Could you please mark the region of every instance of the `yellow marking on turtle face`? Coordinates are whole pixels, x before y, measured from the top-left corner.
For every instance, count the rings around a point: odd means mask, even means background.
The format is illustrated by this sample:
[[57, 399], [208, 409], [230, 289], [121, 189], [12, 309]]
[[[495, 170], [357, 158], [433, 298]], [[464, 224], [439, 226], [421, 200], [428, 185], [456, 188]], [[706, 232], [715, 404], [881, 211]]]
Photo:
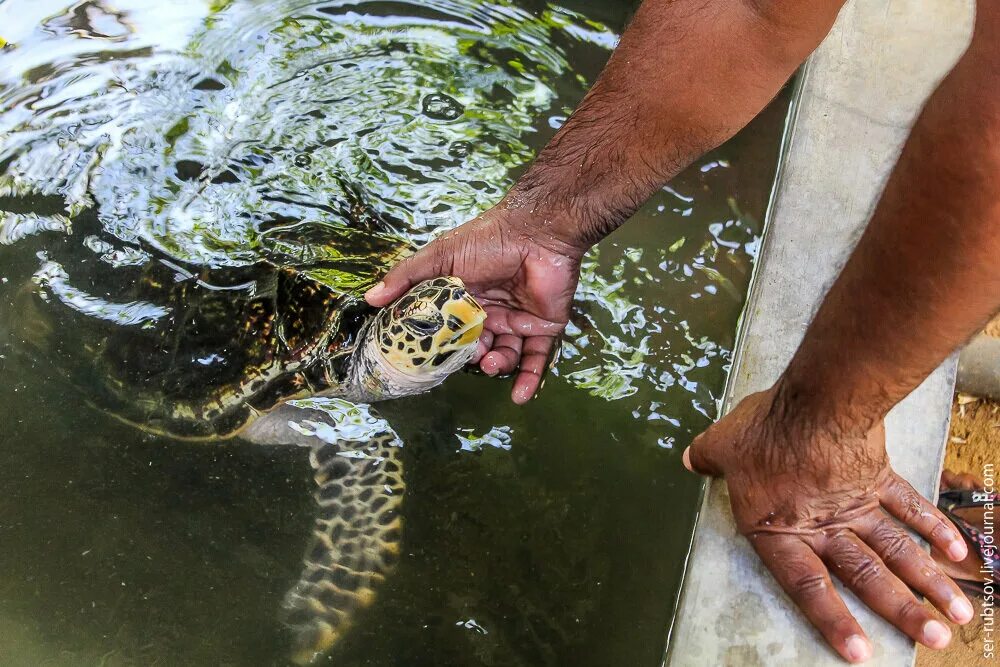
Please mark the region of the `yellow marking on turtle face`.
[[[483, 324], [486, 318], [486, 314], [478, 304], [470, 298], [450, 301], [446, 303], [442, 310], [447, 322], [449, 316], [453, 316], [468, 327], [457, 340], [450, 341], [454, 347], [464, 347], [478, 341], [483, 329]], [[449, 344], [445, 341], [444, 345]]]

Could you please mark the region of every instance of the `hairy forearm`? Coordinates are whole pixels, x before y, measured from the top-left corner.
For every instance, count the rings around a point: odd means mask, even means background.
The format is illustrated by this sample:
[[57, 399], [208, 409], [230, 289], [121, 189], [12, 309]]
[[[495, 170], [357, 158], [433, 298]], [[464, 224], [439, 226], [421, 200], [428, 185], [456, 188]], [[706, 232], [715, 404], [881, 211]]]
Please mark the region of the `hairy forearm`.
[[[1000, 60], [992, 41], [979, 33], [971, 49], [925, 105], [863, 237], [808, 328], [805, 339], [779, 384], [776, 409], [799, 421], [804, 420], [839, 430], [867, 430], [1000, 309]], [[990, 34], [989, 26], [979, 25], [976, 32]]]
[[550, 232], [577, 246], [590, 246], [615, 229], [650, 195], [694, 159], [732, 136], [763, 108], [828, 31], [843, 0], [645, 0], [605, 68], [581, 104], [511, 192], [505, 203], [506, 207], [529, 208], [548, 222]]

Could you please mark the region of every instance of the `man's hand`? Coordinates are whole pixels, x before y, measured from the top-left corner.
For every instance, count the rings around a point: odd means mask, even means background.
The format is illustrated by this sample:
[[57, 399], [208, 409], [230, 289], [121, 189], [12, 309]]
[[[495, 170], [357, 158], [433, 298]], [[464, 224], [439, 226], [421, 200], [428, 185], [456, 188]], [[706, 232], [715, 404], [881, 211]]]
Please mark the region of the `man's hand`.
[[977, 4], [975, 35], [967, 52], [927, 102], [916, 123], [863, 236], [811, 322], [796, 353], [774, 389], [747, 398], [695, 441], [683, 457], [689, 469], [726, 478], [736, 524], [784, 589], [843, 657], [857, 663], [871, 655], [871, 645], [831, 585], [831, 572], [871, 608], [915, 640], [937, 649], [947, 644], [951, 635], [936, 613], [920, 605], [907, 586], [923, 594], [951, 620], [964, 624], [974, 615], [971, 606], [955, 586], [889, 515], [957, 561], [965, 558], [968, 548], [953, 526], [891, 469], [885, 452], [883, 418], [959, 345], [981, 329], [1000, 308], [1000, 181], [1000, 103], [994, 93], [1000, 66], [1000, 9], [994, 2]]
[[516, 403], [525, 403], [537, 392], [552, 348], [567, 323], [583, 252], [620, 226], [649, 196], [698, 156], [728, 139], [764, 107], [827, 32], [844, 0], [782, 0], [765, 3], [735, 3], [724, 0], [646, 0], [641, 4], [607, 64], [584, 99], [499, 206], [438, 239], [389, 272], [383, 284], [365, 294], [371, 306], [384, 306], [418, 280], [448, 273], [462, 278], [475, 296], [484, 301], [489, 315], [478, 361], [485, 373], [495, 375], [520, 369], [511, 395]]
[[414, 284], [434, 276], [453, 275], [462, 279], [470, 291], [485, 307], [488, 317], [474, 361], [489, 375], [508, 374], [519, 368], [512, 390], [513, 401], [522, 404], [531, 399], [539, 388], [555, 343], [567, 324], [573, 296], [578, 282], [580, 261], [585, 249], [559, 238], [550, 230], [547, 222], [524, 209], [506, 208], [502, 205], [440, 237], [390, 270], [381, 283], [367, 292], [366, 299], [372, 306], [383, 306], [400, 296]]
[[731, 413], [698, 437], [684, 454], [685, 465], [696, 472], [725, 477], [738, 530], [745, 535], [776, 580], [840, 655], [852, 662], [862, 662], [873, 654], [867, 637], [832, 585], [831, 572], [868, 606], [919, 643], [938, 649], [947, 645], [952, 634], [936, 612], [919, 603], [910, 589], [920, 592], [953, 622], [965, 624], [974, 616], [971, 604], [928, 554], [903, 529], [900, 523], [916, 532], [957, 562], [967, 555], [966, 543], [941, 513], [892, 470], [887, 459], [882, 422], [867, 431], [854, 429], [850, 419], [842, 418], [829, 427], [800, 421], [784, 404], [779, 391], [774, 389], [747, 397]]

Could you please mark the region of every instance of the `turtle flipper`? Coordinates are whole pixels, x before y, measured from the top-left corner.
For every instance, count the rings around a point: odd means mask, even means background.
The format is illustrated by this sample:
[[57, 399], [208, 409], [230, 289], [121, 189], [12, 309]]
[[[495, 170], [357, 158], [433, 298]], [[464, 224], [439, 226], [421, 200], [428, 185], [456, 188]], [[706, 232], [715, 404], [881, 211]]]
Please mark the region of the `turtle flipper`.
[[401, 528], [399, 512], [404, 488], [400, 441], [385, 421], [373, 414], [372, 409], [331, 398], [318, 404], [315, 399], [295, 403], [310, 404], [302, 407], [285, 405], [265, 418], [266, 423], [252, 426], [247, 438], [261, 443], [310, 445], [310, 461], [317, 487], [314, 495], [318, 512], [299, 581], [287, 592], [282, 607], [282, 621], [294, 633], [292, 660], [298, 664], [309, 664], [332, 648], [352, 625], [355, 615], [374, 601], [376, 588], [391, 571], [399, 557]]
[[339, 445], [326, 444], [311, 450], [310, 458], [317, 487], [315, 498], [319, 510], [310, 545], [306, 551], [302, 576], [286, 596], [283, 606], [285, 622], [296, 634], [293, 660], [299, 664], [307, 664], [333, 646], [350, 626], [357, 611], [371, 604], [378, 586], [399, 559], [401, 520], [398, 513], [402, 498], [403, 483], [398, 441], [392, 432], [363, 443], [342, 441]]

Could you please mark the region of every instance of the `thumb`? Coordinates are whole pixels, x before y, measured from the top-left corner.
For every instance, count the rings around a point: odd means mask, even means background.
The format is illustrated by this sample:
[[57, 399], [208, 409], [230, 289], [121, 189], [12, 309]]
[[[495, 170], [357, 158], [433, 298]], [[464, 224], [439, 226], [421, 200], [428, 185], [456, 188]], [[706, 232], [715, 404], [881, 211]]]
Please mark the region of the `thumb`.
[[396, 300], [412, 287], [421, 281], [441, 275], [437, 263], [432, 258], [433, 249], [424, 248], [412, 256], [400, 261], [383, 277], [381, 281], [366, 291], [364, 297], [368, 304], [375, 307], [382, 307]]
[[722, 477], [722, 471], [711, 458], [707, 451], [709, 448], [709, 438], [703, 433], [695, 438], [689, 446], [685, 449], [682, 455], [682, 462], [685, 468], [694, 473], [704, 475], [715, 477]]

